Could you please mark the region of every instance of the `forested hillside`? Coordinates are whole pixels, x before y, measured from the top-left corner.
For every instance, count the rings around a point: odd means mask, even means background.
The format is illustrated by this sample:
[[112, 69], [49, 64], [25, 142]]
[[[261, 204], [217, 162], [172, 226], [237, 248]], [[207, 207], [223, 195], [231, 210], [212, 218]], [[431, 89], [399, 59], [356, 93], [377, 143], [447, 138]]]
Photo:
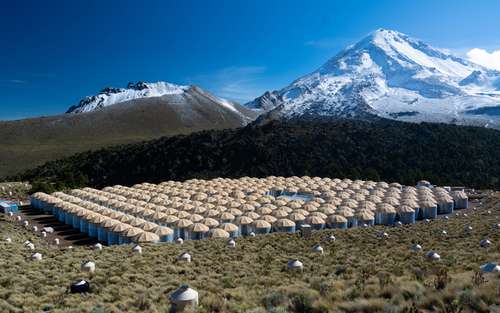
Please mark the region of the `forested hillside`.
[[100, 187], [117, 184], [130, 185], [136, 183], [197, 178], [283, 175], [282, 176], [301, 175], [358, 178], [391, 181], [410, 184], [424, 178], [441, 185], [465, 185], [480, 188], [500, 188], [500, 132], [490, 129], [426, 123], [418, 124], [387, 121], [317, 120], [272, 121], [264, 125], [253, 124], [236, 130], [206, 131], [189, 135], [174, 136], [136, 144], [118, 146], [93, 152], [81, 153], [61, 160], [50, 162], [15, 178], [33, 181], [36, 189], [45, 189], [87, 186]]

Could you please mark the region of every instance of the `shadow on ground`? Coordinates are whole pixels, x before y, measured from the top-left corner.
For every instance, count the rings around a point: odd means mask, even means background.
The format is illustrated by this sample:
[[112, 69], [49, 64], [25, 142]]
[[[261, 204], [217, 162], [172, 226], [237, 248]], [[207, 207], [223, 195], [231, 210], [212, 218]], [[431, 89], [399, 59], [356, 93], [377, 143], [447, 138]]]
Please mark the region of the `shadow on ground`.
[[40, 230], [45, 227], [50, 227], [54, 229], [54, 233], [48, 235], [48, 241], [58, 237], [61, 245], [67, 246], [74, 245], [79, 246], [92, 245], [98, 242], [97, 238], [91, 237], [68, 225], [59, 221], [56, 217], [41, 212], [31, 207], [22, 207], [19, 214], [23, 215], [23, 218], [29, 221], [31, 225], [36, 225]]

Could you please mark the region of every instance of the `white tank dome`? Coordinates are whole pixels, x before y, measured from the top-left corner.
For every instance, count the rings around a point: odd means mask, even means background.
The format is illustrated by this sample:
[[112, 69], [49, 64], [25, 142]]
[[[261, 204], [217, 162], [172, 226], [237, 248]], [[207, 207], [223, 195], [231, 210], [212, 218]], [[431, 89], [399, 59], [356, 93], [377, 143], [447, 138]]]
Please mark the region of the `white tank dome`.
[[198, 292], [187, 285], [183, 285], [179, 288], [170, 295], [170, 300], [173, 306], [174, 311], [182, 311], [185, 307], [190, 306], [197, 306], [199, 299]]
[[412, 251], [416, 252], [420, 252], [422, 249], [421, 245], [417, 244], [413, 244], [411, 247]]
[[32, 254], [31, 257], [32, 260], [42, 260], [42, 254], [37, 252], [37, 253]]
[[287, 268], [288, 270], [297, 271], [302, 271], [303, 269], [303, 263], [301, 262], [297, 259], [294, 259], [287, 262]]
[[491, 246], [492, 242], [488, 239], [484, 239], [480, 241], [480, 246], [483, 248], [489, 248]]
[[500, 266], [496, 264], [498, 263], [489, 262], [491, 263], [487, 263], [480, 266], [480, 271], [486, 273], [499, 273], [500, 271]]
[[323, 248], [320, 244], [315, 244], [317, 245], [313, 246], [312, 251], [316, 253], [322, 254], [324, 253], [324, 249]]
[[436, 252], [432, 250], [430, 250], [430, 251], [426, 253], [426, 257], [431, 260], [440, 260], [441, 256]]
[[82, 263], [81, 267], [81, 271], [90, 273], [94, 273], [95, 271], [95, 263], [90, 261], [85, 261], [87, 262]]
[[185, 262], [190, 263], [192, 259], [190, 254], [186, 252], [184, 252], [179, 256], [178, 256], [177, 260], [181, 262]]
[[139, 245], [135, 245], [132, 249], [133, 252], [138, 254], [142, 254], [142, 247]]
[[327, 242], [328, 241], [332, 242], [336, 241], [336, 238], [333, 234], [326, 237]]

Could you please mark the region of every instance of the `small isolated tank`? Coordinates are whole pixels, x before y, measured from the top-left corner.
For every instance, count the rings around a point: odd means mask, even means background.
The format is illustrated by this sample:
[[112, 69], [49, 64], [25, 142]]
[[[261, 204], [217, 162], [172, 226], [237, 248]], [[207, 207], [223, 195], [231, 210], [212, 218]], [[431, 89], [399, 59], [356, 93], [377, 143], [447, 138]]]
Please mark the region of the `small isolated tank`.
[[179, 289], [175, 290], [170, 296], [170, 299], [172, 307], [172, 312], [179, 312], [183, 311], [186, 307], [197, 307], [199, 300], [198, 292], [187, 285], [182, 285]]
[[70, 287], [70, 292], [73, 293], [82, 293], [89, 292], [90, 288], [90, 283], [84, 280], [79, 280], [74, 282], [73, 282]]
[[184, 252], [179, 256], [178, 255], [177, 260], [180, 262], [185, 262], [190, 263], [192, 258], [190, 254], [186, 252]]
[[84, 272], [92, 273], [95, 272], [95, 263], [90, 261], [85, 261], [87, 262], [83, 262], [81, 266], [81, 271]]
[[303, 270], [303, 263], [301, 262], [297, 259], [292, 259], [294, 260], [289, 260], [287, 263], [287, 269], [290, 271], [298, 271], [302, 272]]

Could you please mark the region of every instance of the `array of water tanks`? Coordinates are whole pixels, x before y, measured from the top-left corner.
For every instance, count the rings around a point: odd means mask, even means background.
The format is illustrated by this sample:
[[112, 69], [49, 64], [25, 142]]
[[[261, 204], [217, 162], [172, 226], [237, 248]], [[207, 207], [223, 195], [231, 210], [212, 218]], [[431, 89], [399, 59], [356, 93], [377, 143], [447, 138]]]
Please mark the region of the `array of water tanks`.
[[98, 190], [90, 188], [76, 189], [67, 193], [57, 192], [52, 194], [36, 193], [32, 195], [31, 202], [33, 207], [55, 216], [61, 221], [109, 245], [136, 242], [169, 242], [179, 238], [195, 240], [206, 238], [226, 238], [276, 232], [295, 232], [307, 223], [312, 229], [335, 228], [345, 229], [351, 227], [378, 225], [411, 224], [420, 219], [434, 219], [439, 214], [447, 214], [456, 209], [468, 208], [468, 196], [462, 191], [451, 192], [445, 188], [435, 187], [422, 180], [416, 187], [391, 183], [344, 179], [336, 179], [313, 177], [273, 177], [201, 180], [195, 179], [182, 182], [170, 181], [159, 184], [142, 183], [129, 187], [119, 185]]

